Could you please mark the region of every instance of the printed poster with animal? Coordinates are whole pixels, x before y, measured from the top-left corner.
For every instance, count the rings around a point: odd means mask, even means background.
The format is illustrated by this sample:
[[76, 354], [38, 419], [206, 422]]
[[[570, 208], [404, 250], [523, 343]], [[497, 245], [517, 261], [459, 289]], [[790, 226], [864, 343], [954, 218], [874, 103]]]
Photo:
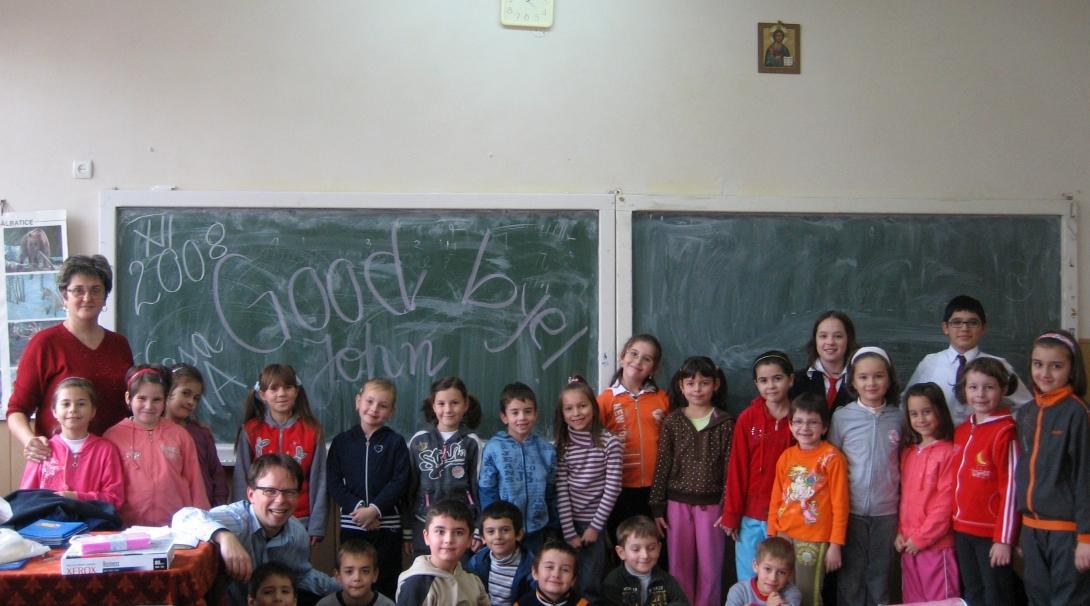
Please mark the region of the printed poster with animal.
[[6, 329], [3, 334], [0, 361], [2, 372], [0, 413], [6, 415], [6, 408], [20, 357], [31, 337], [40, 330], [60, 323], [65, 317], [63, 302], [56, 285], [56, 275], [64, 259], [68, 256], [66, 214], [63, 210], [28, 213], [8, 213], [0, 216], [0, 221], [4, 255], [4, 278], [0, 291], [0, 299], [5, 303], [0, 309], [0, 316]]

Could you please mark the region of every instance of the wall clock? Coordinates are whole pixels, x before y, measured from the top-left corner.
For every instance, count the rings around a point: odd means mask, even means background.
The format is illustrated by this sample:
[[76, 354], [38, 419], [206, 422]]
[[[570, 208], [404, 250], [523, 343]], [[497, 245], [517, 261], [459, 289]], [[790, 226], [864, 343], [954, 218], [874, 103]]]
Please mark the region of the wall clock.
[[548, 28], [552, 26], [554, 21], [554, 0], [500, 0], [500, 18], [501, 24], [507, 26], [531, 28]]

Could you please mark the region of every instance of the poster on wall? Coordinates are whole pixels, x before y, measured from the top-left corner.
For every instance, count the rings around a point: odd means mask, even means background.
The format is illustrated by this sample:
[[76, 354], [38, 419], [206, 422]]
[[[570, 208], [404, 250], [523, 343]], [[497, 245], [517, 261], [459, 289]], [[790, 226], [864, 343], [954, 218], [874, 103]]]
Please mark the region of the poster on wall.
[[39, 331], [62, 322], [65, 317], [63, 301], [56, 286], [56, 275], [63, 261], [68, 255], [66, 213], [62, 210], [27, 213], [6, 213], [0, 217], [0, 231], [4, 252], [4, 268], [3, 279], [0, 283], [0, 320], [5, 328], [0, 339], [0, 365], [2, 397], [0, 401], [0, 416], [6, 416], [7, 405], [20, 357], [31, 337]]
[[758, 24], [757, 41], [757, 61], [759, 73], [800, 74], [801, 66], [801, 24], [789, 24], [779, 21], [774, 23], [770, 22], [763, 22]]

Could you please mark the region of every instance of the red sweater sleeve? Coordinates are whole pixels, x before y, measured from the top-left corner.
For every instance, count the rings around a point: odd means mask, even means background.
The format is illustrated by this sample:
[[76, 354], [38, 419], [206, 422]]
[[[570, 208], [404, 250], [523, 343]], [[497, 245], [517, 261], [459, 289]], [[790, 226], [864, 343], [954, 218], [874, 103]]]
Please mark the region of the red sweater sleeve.
[[779, 519], [779, 510], [783, 502], [783, 493], [782, 482], [786, 476], [786, 459], [790, 450], [790, 448], [780, 455], [775, 468], [775, 473], [770, 500], [767, 522], [767, 535], [770, 537], [776, 536], [780, 532]]
[[999, 510], [993, 535], [993, 542], [1014, 545], [1017, 539], [1021, 519], [1016, 506], [1015, 471], [1018, 459], [1015, 426], [1011, 425], [998, 434], [993, 445], [993, 454], [998, 472]]
[[22, 413], [29, 417], [38, 412], [45, 400], [46, 380], [44, 373], [47, 367], [46, 350], [42, 343], [47, 339], [49, 333], [48, 329], [36, 334], [31, 338], [19, 360], [19, 364], [8, 406], [8, 414], [15, 413]]
[[743, 413], [734, 429], [731, 450], [724, 482], [723, 509], [720, 524], [725, 528], [738, 529], [745, 510], [747, 490], [749, 483], [750, 458], [749, 445], [743, 423], [748, 422], [748, 416]]

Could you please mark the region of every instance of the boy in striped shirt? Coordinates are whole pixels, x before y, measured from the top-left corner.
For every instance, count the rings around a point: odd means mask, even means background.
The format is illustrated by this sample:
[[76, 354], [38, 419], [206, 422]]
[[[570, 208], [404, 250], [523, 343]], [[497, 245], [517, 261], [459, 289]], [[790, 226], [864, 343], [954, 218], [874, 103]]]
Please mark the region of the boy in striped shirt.
[[493, 502], [481, 512], [481, 532], [485, 547], [476, 552], [469, 562], [469, 571], [480, 577], [494, 605], [499, 606], [509, 606], [522, 595], [531, 591], [531, 580], [533, 556], [520, 542], [524, 535], [522, 514], [515, 505], [507, 501], [499, 500]]

